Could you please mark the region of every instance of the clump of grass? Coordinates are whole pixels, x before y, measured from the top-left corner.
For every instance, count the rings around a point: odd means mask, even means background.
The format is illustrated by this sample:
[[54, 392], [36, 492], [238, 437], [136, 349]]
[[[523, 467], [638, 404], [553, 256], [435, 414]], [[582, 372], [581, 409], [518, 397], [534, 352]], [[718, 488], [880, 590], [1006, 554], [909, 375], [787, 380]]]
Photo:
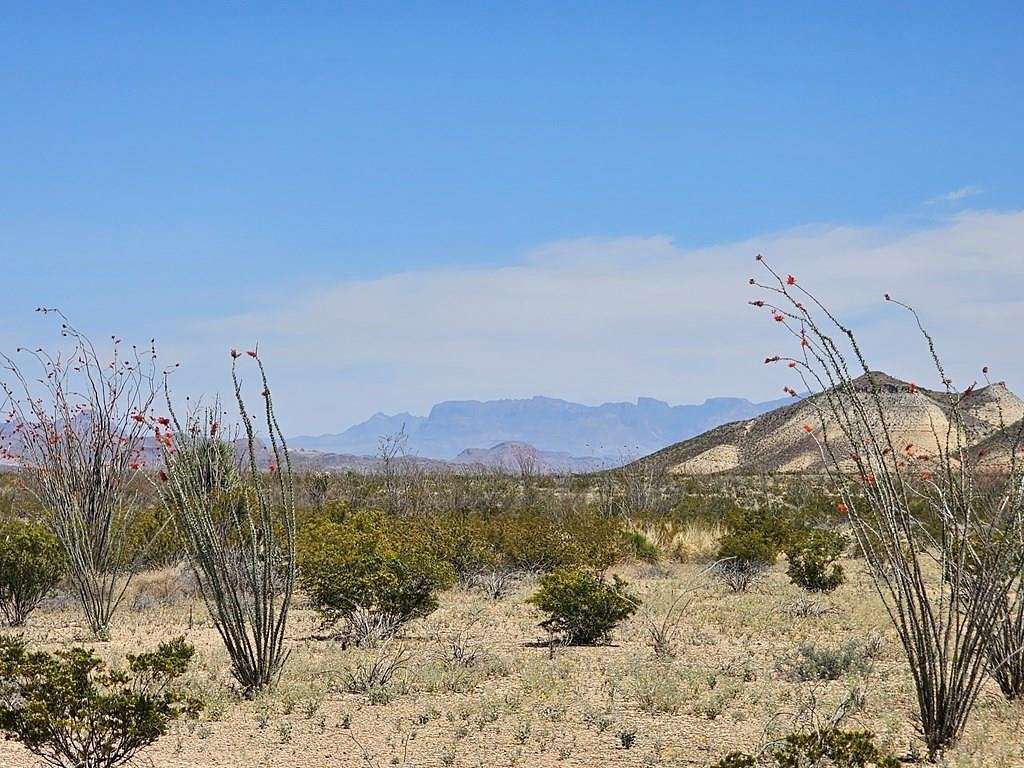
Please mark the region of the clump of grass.
[[372, 654], [352, 665], [346, 671], [344, 677], [344, 688], [351, 693], [367, 694], [373, 702], [384, 702], [390, 699], [389, 692], [397, 674], [408, 667], [411, 655], [405, 647], [387, 642]]

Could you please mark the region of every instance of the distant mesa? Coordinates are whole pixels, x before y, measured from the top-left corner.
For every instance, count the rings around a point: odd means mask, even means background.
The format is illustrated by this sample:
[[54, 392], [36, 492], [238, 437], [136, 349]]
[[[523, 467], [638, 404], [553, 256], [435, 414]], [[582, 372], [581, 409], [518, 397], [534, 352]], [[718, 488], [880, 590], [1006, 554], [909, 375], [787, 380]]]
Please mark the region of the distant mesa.
[[289, 445], [295, 448], [360, 456], [376, 456], [381, 438], [404, 431], [407, 452], [418, 457], [463, 462], [468, 458], [462, 454], [468, 450], [483, 450], [508, 455], [502, 444], [524, 443], [550, 456], [545, 460], [555, 464], [565, 460], [553, 454], [601, 460], [605, 466], [648, 454], [727, 422], [752, 418], [789, 401], [755, 403], [739, 398], [712, 398], [699, 405], [671, 405], [652, 398], [640, 397], [636, 403], [624, 402], [590, 406], [554, 398], [539, 397], [482, 401], [448, 401], [436, 404], [426, 417], [403, 413], [392, 415], [379, 413], [341, 433], [290, 438]]

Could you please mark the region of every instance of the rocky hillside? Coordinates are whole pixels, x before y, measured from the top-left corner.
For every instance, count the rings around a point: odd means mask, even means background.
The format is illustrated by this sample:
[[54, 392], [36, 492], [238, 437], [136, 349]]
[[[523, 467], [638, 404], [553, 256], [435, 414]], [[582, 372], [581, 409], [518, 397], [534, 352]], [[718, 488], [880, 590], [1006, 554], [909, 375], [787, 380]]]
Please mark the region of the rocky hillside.
[[[826, 414], [825, 429], [830, 437], [839, 435], [839, 429], [831, 417], [822, 395], [818, 393], [760, 416], [727, 424], [659, 451], [646, 458], [673, 474], [702, 475], [727, 472], [746, 473], [771, 472], [813, 472], [824, 470], [824, 462], [814, 437], [806, 432], [805, 425], [810, 425], [817, 434], [821, 433], [821, 413]], [[856, 386], [866, 400], [870, 388], [869, 375], [881, 393], [882, 411], [896, 442], [902, 445], [913, 444], [919, 452], [935, 451], [937, 437], [944, 441], [949, 425], [950, 407], [947, 393], [920, 388], [880, 372], [874, 372], [856, 379]], [[1024, 402], [999, 382], [989, 386], [975, 389], [963, 404], [966, 427], [965, 444], [976, 447], [991, 441], [990, 460], [998, 461], [999, 449], [1009, 441], [999, 434], [1002, 427], [1015, 424], [1024, 418]], [[834, 444], [838, 455], [849, 454], [851, 447], [837, 440]]]

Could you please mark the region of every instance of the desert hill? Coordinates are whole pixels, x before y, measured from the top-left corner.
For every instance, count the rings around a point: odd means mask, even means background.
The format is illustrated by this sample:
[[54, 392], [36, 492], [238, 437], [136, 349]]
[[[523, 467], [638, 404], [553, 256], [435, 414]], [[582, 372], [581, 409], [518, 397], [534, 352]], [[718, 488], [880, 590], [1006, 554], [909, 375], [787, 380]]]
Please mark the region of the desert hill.
[[[819, 437], [822, 429], [821, 413], [825, 414], [825, 427], [838, 455], [846, 455], [853, 449], [838, 439], [840, 432], [821, 394], [814, 394], [760, 416], [727, 424], [659, 451], [643, 460], [655, 463], [671, 474], [700, 475], [728, 472], [742, 473], [777, 472], [786, 473], [822, 471], [826, 466], [817, 443], [804, 427], [809, 424]], [[947, 392], [924, 389], [880, 372], [872, 372], [854, 380], [855, 387], [867, 401], [873, 380], [880, 394], [883, 416], [878, 416], [873, 405], [868, 409], [876, 423], [884, 417], [899, 445], [913, 445], [918, 452], [936, 451], [937, 439], [944, 440], [950, 424], [951, 408]], [[1012, 432], [1012, 425], [1024, 419], [1024, 403], [1001, 382], [973, 390], [962, 404], [965, 423], [964, 444], [973, 448], [991, 441], [990, 461], [998, 462], [1010, 442], [1002, 432]]]

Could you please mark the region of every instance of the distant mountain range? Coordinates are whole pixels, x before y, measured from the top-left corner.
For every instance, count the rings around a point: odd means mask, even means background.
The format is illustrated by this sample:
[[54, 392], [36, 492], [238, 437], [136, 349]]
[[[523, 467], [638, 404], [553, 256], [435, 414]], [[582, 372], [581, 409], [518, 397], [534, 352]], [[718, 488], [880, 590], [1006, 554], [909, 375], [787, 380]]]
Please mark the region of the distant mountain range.
[[[605, 469], [617, 463], [595, 457], [575, 457], [565, 452], [543, 451], [523, 442], [503, 442], [488, 448], [466, 449], [450, 460], [434, 459], [410, 455], [396, 457], [395, 461], [399, 466], [414, 467], [431, 472], [497, 471], [507, 474], [526, 475], [584, 473]], [[318, 469], [332, 471], [352, 471], [362, 473], [374, 473], [384, 470], [383, 458], [301, 449], [291, 450], [292, 465], [301, 470]]]
[[524, 444], [543, 453], [601, 459], [605, 464], [645, 455], [727, 422], [752, 418], [789, 402], [785, 399], [760, 404], [737, 398], [712, 398], [699, 405], [671, 405], [652, 398], [639, 398], [636, 403], [623, 402], [589, 406], [564, 400], [538, 396], [533, 398], [484, 401], [448, 401], [434, 405], [427, 417], [403, 413], [391, 415], [380, 413], [340, 433], [289, 438], [289, 446], [298, 449], [368, 457], [378, 453], [381, 439], [404, 431], [407, 453], [424, 458], [463, 461], [466, 449], [501, 450], [501, 444]]
[[[820, 423], [819, 410], [827, 416], [826, 431], [833, 436], [833, 447], [837, 456], [846, 456], [855, 449], [836, 436], [841, 433], [820, 393], [756, 417], [727, 424], [663, 449], [644, 459], [672, 474], [701, 475], [720, 473], [780, 473], [820, 472], [825, 468], [821, 453], [813, 437], [805, 431], [804, 424], [818, 431]], [[895, 444], [915, 446], [918, 451], [927, 454], [936, 452], [936, 435], [945, 437], [950, 424], [951, 408], [948, 394], [915, 386], [881, 372], [872, 372], [854, 380], [855, 388], [868, 396], [872, 379], [880, 394], [881, 407]], [[965, 447], [984, 458], [984, 463], [996, 467], [1008, 463], [1010, 436], [1016, 434], [1024, 414], [1024, 402], [1000, 382], [976, 389], [962, 403]], [[876, 420], [874, 407], [868, 409], [871, 418]], [[851, 460], [844, 470], [854, 470]]]

